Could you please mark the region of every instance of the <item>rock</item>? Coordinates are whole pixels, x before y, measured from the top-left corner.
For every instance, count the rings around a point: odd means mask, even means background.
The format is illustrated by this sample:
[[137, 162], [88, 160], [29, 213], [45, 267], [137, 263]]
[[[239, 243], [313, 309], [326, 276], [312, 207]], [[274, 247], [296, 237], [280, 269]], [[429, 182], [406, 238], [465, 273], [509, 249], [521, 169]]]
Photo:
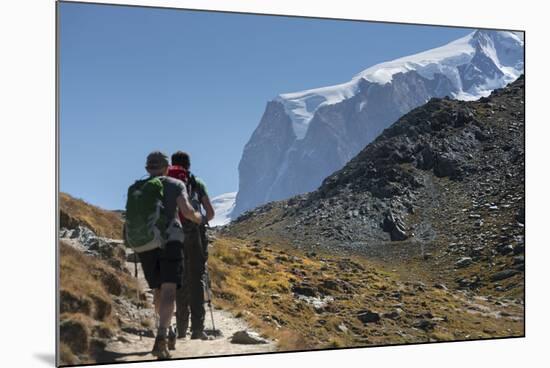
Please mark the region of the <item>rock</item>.
[[474, 133], [476, 139], [482, 142], [484, 142], [490, 139], [490, 136], [484, 132], [480, 130], [476, 130]]
[[519, 273], [520, 273], [520, 271], [513, 269], [507, 269], [502, 271], [501, 271], [494, 274], [490, 277], [490, 280], [494, 282], [496, 281], [500, 281], [511, 277]]
[[434, 174], [439, 177], [449, 177], [453, 178], [458, 177], [461, 171], [460, 168], [460, 164], [456, 155], [452, 153], [443, 153], [437, 155], [434, 166]]
[[321, 286], [321, 290], [326, 293], [330, 293], [332, 291], [337, 291], [349, 293], [353, 291], [354, 287], [348, 282], [343, 280], [337, 279], [326, 279], [322, 281]]
[[513, 245], [509, 244], [503, 244], [497, 248], [497, 250], [500, 254], [505, 255], [513, 252], [514, 250], [514, 249]]
[[472, 264], [473, 262], [473, 261], [471, 257], [464, 257], [460, 259], [455, 263], [455, 267], [460, 268], [464, 268]]
[[525, 245], [523, 244], [517, 244], [514, 248], [514, 254], [521, 254], [525, 252]]
[[368, 310], [365, 310], [358, 313], [357, 318], [365, 324], [370, 323], [378, 322], [380, 319], [380, 315], [376, 312]]
[[524, 224], [525, 222], [525, 208], [523, 207], [521, 207], [518, 212], [516, 216], [516, 219], [519, 223]]
[[122, 241], [108, 238], [98, 237], [93, 231], [86, 227], [80, 225], [73, 229], [60, 229], [60, 238], [70, 239], [77, 242], [78, 246], [73, 246], [86, 254], [106, 260], [112, 266], [119, 270], [124, 270], [123, 264], [127, 259], [126, 250]]
[[525, 257], [522, 255], [514, 257], [513, 261], [514, 265], [521, 264], [523, 264], [525, 261]]
[[146, 337], [154, 338], [155, 337], [155, 333], [152, 329], [140, 326], [134, 325], [124, 325], [120, 327], [123, 332], [124, 332], [135, 335], [140, 335]]
[[456, 281], [460, 289], [475, 289], [480, 286], [480, 279], [477, 275], [470, 278], [463, 278], [459, 279]]
[[389, 312], [382, 314], [382, 318], [392, 319], [393, 320], [400, 318], [402, 311], [403, 310], [399, 309], [391, 312]]
[[268, 342], [267, 340], [261, 337], [258, 333], [246, 330], [242, 330], [234, 333], [231, 339], [231, 343], [238, 344], [267, 344]]
[[440, 283], [436, 283], [435, 285], [434, 283], [434, 287], [441, 290], [448, 290], [448, 289], [444, 284]]
[[392, 241], [400, 241], [404, 240], [408, 238], [408, 236], [405, 230], [405, 226], [402, 220], [398, 217], [394, 216], [392, 212], [386, 214], [382, 223], [382, 229], [386, 232], [390, 233], [390, 237]]
[[414, 324], [414, 327], [427, 331], [433, 330], [436, 324], [434, 321], [427, 319], [422, 319]]
[[317, 290], [311, 285], [307, 283], [303, 283], [296, 285], [292, 286], [291, 290], [296, 294], [302, 295], [310, 297], [316, 297], [318, 294]]
[[435, 155], [431, 147], [431, 146], [428, 145], [421, 150], [419, 155], [417, 158], [417, 166], [419, 169], [428, 170], [432, 169], [434, 165], [435, 159]]
[[337, 326], [338, 330], [339, 330], [344, 333], [347, 333], [348, 332], [348, 328], [345, 326], [346, 325], [342, 323]]

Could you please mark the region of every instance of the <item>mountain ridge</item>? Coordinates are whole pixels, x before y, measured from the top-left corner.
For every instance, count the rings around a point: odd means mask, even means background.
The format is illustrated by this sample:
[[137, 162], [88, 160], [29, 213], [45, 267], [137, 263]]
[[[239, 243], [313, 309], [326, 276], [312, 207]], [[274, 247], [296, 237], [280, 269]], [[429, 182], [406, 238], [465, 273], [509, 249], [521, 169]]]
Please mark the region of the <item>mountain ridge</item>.
[[[269, 102], [258, 126], [245, 146], [239, 166], [239, 188], [233, 217], [260, 204], [289, 197], [316, 189], [324, 177], [339, 169], [387, 127], [404, 114], [434, 97], [454, 96], [459, 99], [468, 100], [488, 95], [492, 89], [502, 87], [517, 77], [523, 70], [523, 41], [515, 33], [495, 31], [476, 31], [447, 45], [425, 52], [379, 64], [358, 73], [351, 81], [343, 84], [281, 95]], [[433, 61], [442, 55], [446, 56], [440, 64]], [[379, 75], [381, 71], [386, 71], [383, 79]], [[389, 73], [391, 80], [387, 81]]]

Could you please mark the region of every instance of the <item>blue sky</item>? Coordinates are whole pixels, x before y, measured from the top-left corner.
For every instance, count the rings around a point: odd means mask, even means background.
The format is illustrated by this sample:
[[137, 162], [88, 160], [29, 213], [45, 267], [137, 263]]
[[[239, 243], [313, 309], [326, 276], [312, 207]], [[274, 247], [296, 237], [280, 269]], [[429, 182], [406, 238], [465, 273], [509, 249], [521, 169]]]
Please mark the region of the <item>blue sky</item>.
[[465, 29], [313, 19], [82, 4], [60, 3], [60, 190], [107, 209], [124, 208], [127, 186], [143, 175], [146, 153], [159, 149], [169, 154], [179, 149], [189, 151], [192, 159], [192, 170], [206, 181], [211, 197], [238, 189], [238, 165], [244, 146], [259, 122], [267, 101], [280, 94], [345, 82], [358, 72], [374, 64], [442, 45], [472, 31]]

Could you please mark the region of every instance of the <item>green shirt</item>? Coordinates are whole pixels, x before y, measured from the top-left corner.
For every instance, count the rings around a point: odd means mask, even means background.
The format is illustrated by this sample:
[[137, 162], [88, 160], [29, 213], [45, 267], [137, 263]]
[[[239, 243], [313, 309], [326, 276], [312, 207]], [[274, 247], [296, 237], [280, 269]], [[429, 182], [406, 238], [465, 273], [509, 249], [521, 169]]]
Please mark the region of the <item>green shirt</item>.
[[208, 196], [207, 188], [206, 185], [202, 179], [198, 177], [195, 177], [196, 186], [195, 190], [197, 191], [199, 199], [201, 202], [202, 204], [202, 198], [206, 196]]

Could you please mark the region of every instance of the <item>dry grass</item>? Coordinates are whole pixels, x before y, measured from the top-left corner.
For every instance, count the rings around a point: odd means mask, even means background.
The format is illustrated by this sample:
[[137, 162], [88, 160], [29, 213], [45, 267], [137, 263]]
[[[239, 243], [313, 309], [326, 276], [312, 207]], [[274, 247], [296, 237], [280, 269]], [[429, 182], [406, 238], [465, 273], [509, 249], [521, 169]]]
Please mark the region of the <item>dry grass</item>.
[[60, 193], [59, 200], [59, 204], [61, 215], [61, 225], [67, 227], [73, 228], [77, 225], [82, 225], [88, 227], [99, 236], [111, 238], [122, 239], [122, 234], [123, 222], [121, 216], [115, 212], [105, 210], [87, 203], [81, 199], [77, 199], [65, 193]]
[[119, 327], [115, 314], [112, 290], [114, 289], [113, 284], [120, 288], [120, 294], [131, 300], [136, 301], [136, 281], [128, 275], [115, 269], [102, 260], [83, 254], [61, 240], [59, 249], [60, 253], [60, 305], [61, 311], [60, 322], [67, 332], [61, 336], [61, 360], [63, 364], [72, 364], [75, 360], [77, 355], [86, 361], [93, 362], [93, 357], [88, 350], [91, 339], [95, 337], [102, 338], [111, 337]]
[[[523, 334], [523, 308], [516, 305], [499, 306], [487, 301], [478, 301], [453, 290], [440, 290], [431, 286], [404, 281], [393, 272], [385, 272], [372, 263], [358, 257], [344, 258], [332, 255], [319, 255], [309, 258], [295, 250], [273, 244], [257, 243], [231, 238], [220, 238], [214, 242], [209, 263], [216, 305], [229, 309], [237, 316], [241, 316], [265, 335], [278, 340], [279, 349], [283, 351], [341, 347], [472, 339], [502, 336], [519, 336]], [[323, 295], [329, 295], [335, 299], [325, 307], [317, 310], [310, 304], [297, 298], [292, 291], [292, 287], [305, 281]], [[358, 312], [366, 309], [377, 312], [382, 317], [379, 322], [363, 324], [357, 317]], [[418, 323], [423, 320], [434, 321], [434, 328], [420, 329]], [[329, 289], [334, 281], [343, 285], [345, 289]], [[500, 311], [508, 312], [509, 318], [501, 318]], [[393, 312], [399, 316], [386, 317]]]

